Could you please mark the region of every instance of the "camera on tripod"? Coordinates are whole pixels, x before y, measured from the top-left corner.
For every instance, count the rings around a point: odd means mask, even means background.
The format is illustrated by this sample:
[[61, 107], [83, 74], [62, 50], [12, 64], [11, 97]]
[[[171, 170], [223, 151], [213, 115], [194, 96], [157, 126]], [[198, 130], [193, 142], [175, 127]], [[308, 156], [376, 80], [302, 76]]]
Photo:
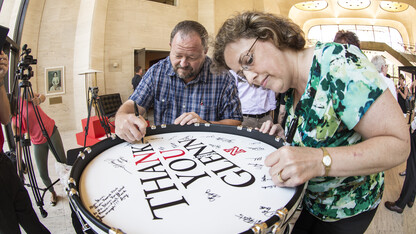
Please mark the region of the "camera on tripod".
[[[18, 64], [19, 70], [16, 72], [19, 74], [19, 78], [23, 80], [27, 80], [31, 78], [33, 75], [32, 67], [29, 65], [36, 64], [37, 64], [37, 59], [34, 59], [32, 55], [30, 55], [31, 51], [31, 49], [27, 47], [27, 44], [25, 44], [22, 48], [21, 60], [20, 60]], [[24, 70], [28, 70], [27, 74], [24, 73]]]

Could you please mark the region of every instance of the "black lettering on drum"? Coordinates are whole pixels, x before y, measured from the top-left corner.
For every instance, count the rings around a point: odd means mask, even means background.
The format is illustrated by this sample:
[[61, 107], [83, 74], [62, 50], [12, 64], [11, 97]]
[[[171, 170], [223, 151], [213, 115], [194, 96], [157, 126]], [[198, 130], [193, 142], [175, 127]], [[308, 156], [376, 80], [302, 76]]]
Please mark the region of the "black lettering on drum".
[[[169, 166], [172, 170], [182, 172], [189, 171], [194, 169], [197, 167], [197, 163], [194, 161], [190, 159], [177, 159], [169, 163]], [[177, 174], [175, 175], [179, 178], [178, 179], [185, 177], [191, 178], [191, 179], [184, 183], [185, 182], [182, 182], [183, 186], [187, 189], [190, 184], [196, 181], [196, 180], [207, 176], [210, 177], [205, 171], [203, 174], [197, 175], [196, 176], [182, 175]], [[189, 166], [186, 165], [186, 162], [190, 162]], [[178, 164], [179, 162], [179, 166], [173, 166], [177, 164]]]
[[[152, 213], [154, 219], [163, 219], [155, 215], [155, 210], [162, 209], [177, 205], [184, 204], [189, 205], [185, 198], [181, 195], [181, 199], [177, 200], [170, 196], [168, 197], [173, 199], [170, 201], [164, 201], [157, 204], [152, 204], [151, 201], [155, 197], [148, 197], [149, 195], [158, 193], [171, 191], [174, 190], [178, 190], [177, 186], [172, 182], [171, 178], [160, 162], [158, 163], [142, 169], [138, 170], [139, 172], [154, 173], [160, 173], [165, 174], [160, 176], [144, 179], [140, 179], [143, 186], [146, 183], [154, 183], [156, 189], [148, 190], [144, 189], [145, 196]], [[162, 186], [162, 181], [166, 181], [164, 180], [169, 180], [163, 184], [165, 185]]]
[[[185, 140], [179, 141], [179, 143], [188, 142], [183, 146], [189, 151], [197, 149], [199, 150], [193, 154], [200, 162], [211, 167], [211, 171], [221, 177], [222, 181], [231, 186], [238, 187], [244, 187], [249, 186], [255, 182], [255, 177], [249, 172], [242, 169], [237, 165], [225, 158], [220, 154], [212, 150], [208, 152], [203, 153], [203, 151], [207, 146], [202, 143], [193, 144], [196, 139], [187, 139]], [[226, 173], [228, 174], [221, 176], [218, 174], [222, 173]], [[231, 171], [231, 175], [227, 172]], [[234, 173], [237, 177], [233, 176]], [[238, 168], [240, 170], [234, 170]], [[243, 181], [239, 180], [242, 179]]]
[[[184, 145], [185, 149], [187, 149], [189, 151], [197, 149], [200, 149], [193, 155], [196, 156], [207, 147], [207, 146], [202, 143], [200, 143], [192, 145], [193, 142], [197, 140], [195, 139], [186, 139], [184, 140], [180, 140], [177, 142], [182, 143], [188, 141], [189, 141], [188, 143]], [[190, 147], [195, 147], [193, 148]]]
[[[151, 194], [161, 192], [174, 189], [178, 190], [177, 186], [171, 182], [172, 186], [161, 187], [158, 181], [164, 180], [167, 179], [171, 180], [171, 178], [160, 162], [156, 164], [139, 170], [137, 171], [142, 172], [150, 172], [148, 173], [161, 172], [165, 174], [166, 175], [144, 179], [140, 179], [140, 180], [142, 184], [152, 182], [156, 184], [157, 189], [149, 190], [144, 190], [146, 198], [149, 194]], [[161, 167], [162, 170], [156, 170], [156, 167]]]
[[189, 206], [188, 202], [187, 202], [183, 196], [182, 195], [182, 199], [175, 201], [167, 203], [165, 203], [158, 205], [152, 205], [151, 203], [151, 199], [152, 201], [153, 197], [149, 198], [146, 198], [147, 201], [151, 210], [153, 217], [154, 220], [159, 219], [163, 219], [161, 218], [156, 216], [154, 211], [160, 209], [168, 208], [169, 207], [186, 203]]

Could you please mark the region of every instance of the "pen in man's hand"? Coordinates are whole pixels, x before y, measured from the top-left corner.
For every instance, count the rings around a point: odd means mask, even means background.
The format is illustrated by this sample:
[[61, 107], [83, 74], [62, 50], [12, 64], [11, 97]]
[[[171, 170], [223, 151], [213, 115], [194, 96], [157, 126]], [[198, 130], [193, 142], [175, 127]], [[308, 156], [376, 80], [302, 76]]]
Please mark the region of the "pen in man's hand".
[[[134, 101], [134, 106], [135, 116], [138, 117], [139, 117], [140, 113], [139, 115], [139, 111], [136, 103]], [[142, 144], [144, 144], [144, 134], [143, 137], [141, 139]]]

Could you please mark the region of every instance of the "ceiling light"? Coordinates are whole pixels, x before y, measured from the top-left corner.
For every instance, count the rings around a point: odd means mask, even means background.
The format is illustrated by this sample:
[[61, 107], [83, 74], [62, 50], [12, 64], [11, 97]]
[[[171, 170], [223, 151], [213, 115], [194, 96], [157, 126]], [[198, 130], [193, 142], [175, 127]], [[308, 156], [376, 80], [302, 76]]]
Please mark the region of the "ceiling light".
[[367, 8], [369, 5], [370, 7], [371, 1], [369, 0], [338, 0], [338, 5], [346, 9], [353, 10], [359, 10]]
[[380, 8], [386, 11], [391, 12], [400, 12], [405, 10], [408, 9], [409, 5], [405, 3], [389, 1], [381, 1], [380, 4]]
[[295, 7], [301, 10], [308, 11], [317, 11], [325, 9], [328, 5], [329, 4], [325, 1], [306, 1], [304, 2], [303, 2], [295, 4]]

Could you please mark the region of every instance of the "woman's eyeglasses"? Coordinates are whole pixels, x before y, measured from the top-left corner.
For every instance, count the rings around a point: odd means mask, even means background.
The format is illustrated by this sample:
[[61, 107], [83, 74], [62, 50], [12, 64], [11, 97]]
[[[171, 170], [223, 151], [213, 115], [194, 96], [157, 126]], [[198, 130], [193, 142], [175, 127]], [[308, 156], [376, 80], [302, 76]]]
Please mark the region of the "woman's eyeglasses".
[[242, 69], [236, 72], [238, 76], [239, 76], [242, 78], [246, 79], [246, 78], [243, 71], [248, 71], [250, 67], [251, 67], [254, 60], [254, 53], [251, 51], [254, 46], [258, 40], [259, 38], [258, 36], [256, 39], [245, 55], [241, 57], [239, 63], [241, 64], [242, 68]]

